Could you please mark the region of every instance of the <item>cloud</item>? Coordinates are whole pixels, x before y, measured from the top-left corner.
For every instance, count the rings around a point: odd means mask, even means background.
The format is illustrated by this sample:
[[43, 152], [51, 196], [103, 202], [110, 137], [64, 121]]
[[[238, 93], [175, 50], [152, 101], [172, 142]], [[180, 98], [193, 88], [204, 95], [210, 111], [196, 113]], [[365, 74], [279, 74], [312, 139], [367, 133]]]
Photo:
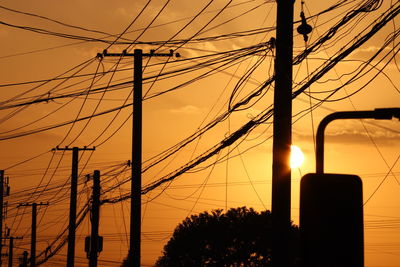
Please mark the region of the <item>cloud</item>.
[[[357, 49], [351, 54], [351, 58], [354, 59], [361, 59], [365, 60], [370, 58], [382, 48], [378, 46], [367, 46], [369, 47], [365, 47]], [[383, 53], [385, 53], [389, 52], [392, 48], [388, 47], [385, 47]]]
[[[400, 130], [395, 130], [399, 127], [383, 127], [377, 124], [372, 124], [376, 127], [371, 127], [367, 122], [366, 124], [368, 131], [367, 133], [362, 127], [329, 127], [325, 132], [325, 141], [341, 144], [362, 144], [364, 145], [370, 143], [370, 138], [375, 142], [381, 145], [395, 145], [399, 143], [400, 137]], [[293, 132], [294, 139], [300, 140], [301, 141], [312, 142], [313, 138], [310, 134], [305, 134], [301, 132]]]
[[371, 138], [375, 141], [383, 142], [387, 144], [392, 144], [400, 139], [400, 134], [396, 135], [388, 134], [383, 132], [377, 131], [369, 131], [368, 133], [354, 130], [342, 130], [344, 131], [332, 132], [325, 135], [325, 139], [335, 143], [355, 143], [364, 144], [367, 142], [369, 142], [368, 139]]
[[170, 109], [169, 112], [177, 114], [182, 114], [189, 115], [198, 114], [202, 113], [202, 110], [199, 108], [195, 106], [191, 105], [187, 105], [176, 109]]

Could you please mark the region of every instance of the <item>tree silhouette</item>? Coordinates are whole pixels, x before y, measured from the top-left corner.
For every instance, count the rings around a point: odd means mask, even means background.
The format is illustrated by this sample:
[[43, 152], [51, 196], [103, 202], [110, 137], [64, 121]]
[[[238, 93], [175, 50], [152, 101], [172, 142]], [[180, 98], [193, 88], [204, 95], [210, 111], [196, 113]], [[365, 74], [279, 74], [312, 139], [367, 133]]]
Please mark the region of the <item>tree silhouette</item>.
[[[164, 247], [163, 255], [156, 261], [156, 266], [161, 267], [172, 266], [176, 267], [181, 266], [271, 266], [271, 248], [272, 224], [271, 211], [256, 212], [251, 208], [241, 207], [239, 208], [233, 208], [224, 213], [220, 209], [211, 211], [211, 213], [205, 212], [188, 217], [180, 224], [175, 229], [172, 237]], [[298, 247], [299, 231], [297, 226], [291, 225], [291, 243], [293, 254], [291, 258], [292, 266], [296, 266], [298, 251]]]

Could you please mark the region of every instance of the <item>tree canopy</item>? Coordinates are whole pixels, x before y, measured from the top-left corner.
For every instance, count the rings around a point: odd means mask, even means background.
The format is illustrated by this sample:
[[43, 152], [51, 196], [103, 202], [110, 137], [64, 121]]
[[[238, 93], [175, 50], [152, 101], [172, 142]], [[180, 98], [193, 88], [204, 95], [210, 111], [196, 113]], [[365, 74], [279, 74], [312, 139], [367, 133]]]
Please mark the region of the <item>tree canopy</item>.
[[[272, 219], [270, 211], [263, 211], [259, 213], [251, 208], [242, 207], [238, 208], [233, 208], [224, 213], [220, 209], [202, 213], [188, 217], [176, 227], [171, 238], [164, 247], [163, 254], [156, 262], [156, 266], [161, 267], [172, 266], [176, 267], [181, 266], [271, 266]], [[291, 229], [291, 243], [293, 254], [291, 261], [294, 267], [298, 254], [298, 244], [299, 234], [298, 227], [292, 224]]]

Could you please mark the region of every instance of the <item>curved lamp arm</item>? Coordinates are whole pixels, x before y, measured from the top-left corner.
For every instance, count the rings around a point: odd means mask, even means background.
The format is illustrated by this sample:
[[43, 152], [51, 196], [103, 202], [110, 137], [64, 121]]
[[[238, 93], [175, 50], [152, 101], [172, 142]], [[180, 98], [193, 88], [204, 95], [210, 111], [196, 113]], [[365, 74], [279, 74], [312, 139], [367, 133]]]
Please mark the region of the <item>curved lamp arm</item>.
[[390, 120], [393, 118], [398, 118], [400, 121], [400, 108], [381, 108], [370, 111], [354, 111], [336, 112], [329, 115], [324, 118], [320, 123], [317, 130], [316, 143], [316, 173], [323, 173], [324, 167], [324, 131], [328, 124], [334, 120], [341, 119], [369, 119], [386, 120]]

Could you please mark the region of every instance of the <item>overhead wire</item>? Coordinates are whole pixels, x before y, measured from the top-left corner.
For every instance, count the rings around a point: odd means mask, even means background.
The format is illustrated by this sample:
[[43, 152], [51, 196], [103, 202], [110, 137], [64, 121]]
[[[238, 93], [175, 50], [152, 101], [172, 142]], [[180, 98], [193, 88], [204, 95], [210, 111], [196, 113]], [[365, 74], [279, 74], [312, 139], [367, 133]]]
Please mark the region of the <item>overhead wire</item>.
[[[254, 127], [256, 123], [256, 120], [251, 120], [228, 138], [227, 138], [218, 145], [215, 146], [204, 153], [203, 156], [199, 156], [196, 160], [192, 161], [179, 169], [160, 179], [150, 184], [142, 190], [142, 195], [152, 190], [162, 184], [171, 180], [190, 169], [199, 164], [203, 162], [212, 156], [218, 151], [224, 148], [226, 144], [229, 144], [242, 135]], [[368, 33], [361, 37], [352, 45], [346, 49], [336, 56], [336, 59], [343, 58], [348, 55], [352, 51], [368, 40], [372, 36], [380, 29], [398, 13], [398, 7], [396, 12], [395, 10], [394, 12], [390, 11], [386, 14], [378, 21], [376, 23]], [[304, 85], [293, 93], [293, 97], [296, 97], [299, 93], [301, 91], [306, 89], [312, 81], [317, 80], [316, 77], [321, 77], [321, 74], [326, 72], [327, 70], [325, 67], [317, 73], [312, 76], [309, 82]], [[269, 112], [263, 114], [258, 118], [257, 122], [264, 121], [272, 115], [269, 110]], [[338, 60], [331, 60], [327, 65], [331, 68], [337, 64]], [[117, 199], [112, 201], [118, 201]]]
[[[21, 106], [15, 110], [11, 112], [6, 116], [0, 119], [0, 123], [4, 123], [6, 121], [10, 119], [23, 110], [27, 108], [27, 106]], [[45, 82], [40, 85], [36, 86], [33, 88], [28, 90], [23, 93], [13, 97], [11, 99], [1, 102], [0, 105], [4, 103], [7, 103], [11, 101], [24, 94], [26, 94], [34, 90], [35, 90], [51, 81], [50, 79], [48, 82]], [[87, 64], [82, 67], [83, 68], [78, 69], [76, 73], [78, 73], [88, 66], [92, 62], [91, 60], [84, 62]], [[57, 87], [67, 81], [65, 80], [64, 80], [55, 87]], [[30, 125], [32, 122], [24, 126], [19, 126], [22, 128]], [[44, 115], [43, 118], [47, 117], [49, 115]], [[6, 133], [11, 131], [3, 131], [4, 134], [4, 132]], [[51, 92], [47, 92], [45, 95], [49, 94]], [[42, 119], [38, 119], [36, 122]], [[44, 96], [42, 95], [43, 96], [38, 96], [40, 97]], [[82, 65], [84, 64], [79, 64]]]
[[[74, 139], [72, 141], [71, 140], [67, 146], [71, 146], [79, 137], [83, 132], [89, 124], [91, 119], [89, 118], [84, 126]], [[87, 90], [91, 90], [95, 80], [95, 78], [101, 64], [101, 58], [100, 60], [96, 68], [96, 69], [95, 73]], [[75, 119], [78, 119], [86, 103], [88, 95], [86, 94], [82, 104], [81, 105], [76, 115]], [[66, 134], [65, 134], [63, 139], [57, 144], [60, 145], [66, 140], [68, 136], [71, 132], [75, 125], [75, 123], [72, 123]], [[105, 90], [102, 95], [100, 100], [99, 100], [97, 105], [92, 114], [93, 115], [96, 111], [101, 101], [104, 96]]]
[[[45, 258], [40, 261], [40, 264], [43, 263], [49, 259], [53, 256], [57, 254], [58, 251], [64, 246], [67, 239], [68, 238], [64, 238], [56, 247], [54, 250], [51, 250], [50, 254], [45, 253], [45, 252], [46, 251], [42, 251], [37, 257], [41, 256], [45, 254]], [[86, 203], [78, 213], [77, 226], [78, 227], [82, 221], [83, 221], [89, 210], [89, 199]], [[55, 245], [58, 240], [63, 236], [68, 228], [68, 227], [63, 230], [49, 246], [50, 248]], [[86, 161], [89, 162], [89, 160]]]
[[[382, 159], [385, 163], [388, 169], [390, 169], [390, 167], [382, 153], [366, 127], [365, 123], [361, 119], [360, 121], [361, 123], [370, 140], [373, 144]], [[346, 88], [344, 85], [335, 69], [334, 70], [340, 81], [346, 94], [348, 97], [348, 99], [353, 107], [354, 111], [356, 108], [348, 93], [347, 92]], [[390, 40], [391, 39], [394, 41], [396, 39], [392, 37], [397, 36], [396, 35], [395, 31], [394, 31], [391, 38], [387, 39]], [[372, 58], [366, 62], [363, 63], [367, 64], [371, 64], [370, 62], [376, 57], [372, 57]], [[399, 184], [399, 182], [395, 174], [393, 172], [392, 174], [393, 176], [398, 184]], [[382, 73], [384, 68], [380, 68], [382, 69], [379, 69], [379, 73]], [[327, 54], [325, 45], [323, 45], [323, 47], [325, 52]], [[372, 67], [376, 68], [380, 61]], [[309, 91], [310, 97], [310, 104], [311, 102], [311, 94]], [[310, 113], [312, 114], [312, 109], [310, 109]], [[392, 61], [389, 58], [388, 62]], [[384, 44], [382, 47], [386, 47]], [[394, 60], [395, 58], [395, 54], [393, 58]], [[394, 50], [395, 47], [391, 48]], [[307, 66], [307, 71], [308, 69], [308, 64]], [[314, 142], [314, 147], [315, 145], [315, 140]], [[309, 8], [306, 5], [307, 9]], [[307, 58], [306, 60], [306, 64], [307, 62]], [[377, 55], [379, 52], [378, 50]], [[394, 43], [392, 44], [395, 45]], [[395, 85], [394, 86], [396, 89]], [[314, 134], [314, 129], [313, 132]]]
[[[105, 89], [102, 94], [100, 99], [93, 110], [92, 115], [92, 116], [87, 119], [86, 122], [85, 126], [82, 129], [78, 135], [71, 143], [79, 138], [79, 137], [87, 127], [95, 114], [96, 114], [97, 110], [99, 107], [101, 102], [107, 91], [106, 89]], [[115, 120], [116, 118], [119, 114], [122, 109], [118, 109], [113, 117], [108, 124], [104, 129], [89, 145], [91, 145], [97, 141], [95, 140], [98, 140], [110, 126]], [[104, 88], [108, 88], [114, 76], [115, 72], [113, 72], [112, 75], [109, 80], [109, 84]], [[115, 67], [115, 69], [117, 68], [119, 64], [122, 57], [120, 57]], [[126, 97], [124, 104], [123, 102], [123, 105], [125, 105], [131, 93]]]
[[365, 206], [372, 198], [378, 191], [386, 180], [389, 175], [391, 174], [393, 169], [396, 165], [400, 158], [400, 153], [399, 155], [390, 168], [385, 176], [378, 185], [375, 189], [365, 201], [364, 200], [363, 206]]
[[[27, 131], [25, 131], [25, 132], [13, 135], [9, 135], [9, 136], [5, 138], [8, 139], [23, 136], [28, 135], [34, 133], [43, 131], [59, 127], [76, 122], [76, 120], [72, 120], [72, 121], [67, 122], [56, 125], [45, 127], [40, 128], [35, 130]], [[108, 111], [103, 112], [93, 115], [94, 116], [96, 116], [104, 114], [118, 110], [120, 108], [115, 108]], [[89, 119], [91, 116], [87, 116], [83, 118], [79, 118], [78, 121], [83, 120]], [[123, 105], [125, 106], [120, 107], [121, 109], [127, 107], [127, 105]], [[4, 138], [3, 140], [5, 140]]]
[[44, 16], [32, 13], [21, 11], [14, 9], [10, 8], [0, 5], [0, 8], [8, 11], [12, 12], [29, 16], [41, 19], [48, 21], [67, 27], [84, 31], [86, 31], [94, 33], [99, 33], [105, 35], [110, 35], [107, 33], [102, 31], [91, 29], [86, 28], [84, 27], [68, 24], [67, 23]]

